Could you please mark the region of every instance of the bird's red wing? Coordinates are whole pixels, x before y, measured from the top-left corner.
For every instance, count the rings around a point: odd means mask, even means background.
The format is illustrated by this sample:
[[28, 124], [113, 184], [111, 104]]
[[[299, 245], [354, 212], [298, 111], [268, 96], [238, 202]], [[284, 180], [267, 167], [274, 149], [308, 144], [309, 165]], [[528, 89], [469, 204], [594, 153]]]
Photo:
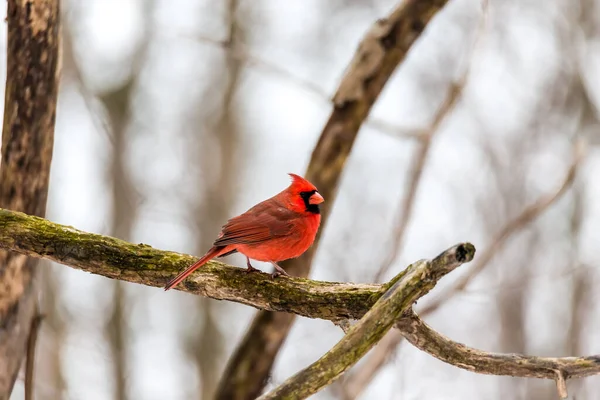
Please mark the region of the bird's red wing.
[[232, 218], [223, 226], [221, 235], [214, 241], [214, 246], [224, 246], [234, 244], [254, 244], [262, 242], [278, 237], [286, 236], [292, 234], [293, 230], [293, 221], [298, 215], [283, 207], [279, 207], [272, 205], [264, 205], [261, 203], [240, 216]]

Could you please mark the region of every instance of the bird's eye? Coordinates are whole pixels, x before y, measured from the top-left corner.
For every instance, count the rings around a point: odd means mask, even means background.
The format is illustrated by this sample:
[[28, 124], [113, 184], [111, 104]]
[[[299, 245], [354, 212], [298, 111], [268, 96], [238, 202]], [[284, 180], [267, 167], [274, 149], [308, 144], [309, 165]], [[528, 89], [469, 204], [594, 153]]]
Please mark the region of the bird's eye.
[[316, 190], [311, 190], [313, 191], [304, 191], [300, 192], [300, 195], [302, 199], [306, 202], [308, 202], [308, 201], [313, 194], [316, 193]]

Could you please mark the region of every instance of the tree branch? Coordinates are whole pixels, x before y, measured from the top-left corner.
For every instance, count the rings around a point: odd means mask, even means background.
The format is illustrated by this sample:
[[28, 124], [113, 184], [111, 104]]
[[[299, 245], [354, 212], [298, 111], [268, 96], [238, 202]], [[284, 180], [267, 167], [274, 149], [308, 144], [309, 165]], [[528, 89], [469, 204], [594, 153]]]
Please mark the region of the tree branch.
[[[200, 36], [194, 33], [177, 35], [177, 37], [183, 37], [211, 46], [215, 46], [223, 49], [228, 52], [228, 57], [244, 64], [249, 67], [256, 67], [264, 72], [273, 74], [311, 93], [328, 104], [334, 102], [328, 95], [325, 90], [311, 80], [300, 77], [295, 75], [290, 71], [273, 63], [266, 61], [255, 55], [246, 47], [240, 44], [233, 47], [228, 39], [223, 40], [212, 38], [208, 36]], [[415, 126], [400, 126], [374, 116], [369, 116], [362, 124], [368, 126], [381, 133], [396, 138], [411, 139], [420, 140], [422, 136], [422, 130]], [[170, 27], [160, 27], [161, 31], [168, 31]]]
[[[185, 291], [213, 298], [238, 302], [266, 310], [290, 312], [308, 317], [326, 319], [334, 321], [346, 318], [363, 319], [351, 329], [340, 343], [306, 371], [293, 378], [275, 393], [286, 393], [306, 378], [297, 393], [310, 390], [314, 393], [335, 379], [363, 356], [386, 332], [393, 322], [407, 340], [420, 349], [447, 363], [479, 373], [554, 379], [563, 396], [567, 379], [600, 374], [600, 355], [585, 357], [545, 358], [511, 354], [486, 353], [452, 341], [431, 329], [411, 311], [397, 319], [415, 300], [429, 291], [441, 277], [462, 263], [473, 259], [474, 247], [467, 243], [453, 247], [431, 261], [415, 263], [386, 284], [376, 285], [324, 282], [292, 277], [273, 280], [267, 273], [246, 274], [243, 269], [229, 266], [219, 262], [211, 262], [195, 273], [180, 286]], [[44, 258], [76, 268], [111, 278], [153, 286], [162, 287], [172, 274], [194, 261], [195, 257], [155, 249], [143, 244], [133, 244], [114, 238], [88, 233], [22, 213], [0, 209], [0, 248], [31, 256]]]
[[[53, 223], [44, 219], [0, 208], [0, 248], [34, 257], [45, 258], [78, 269], [115, 279], [157, 287], [162, 287], [173, 274], [195, 261], [196, 257], [156, 249], [144, 244], [134, 244], [111, 237], [88, 233], [66, 226]], [[212, 261], [178, 286], [179, 290], [220, 300], [233, 301], [265, 310], [288, 312], [308, 317], [335, 320], [346, 318], [360, 319], [385, 291], [387, 285], [358, 284], [325, 282], [293, 277], [273, 280], [268, 273], [246, 274], [243, 269]]]
[[436, 332], [421, 320], [412, 310], [408, 315], [403, 316], [396, 325], [406, 339], [417, 348], [445, 362], [460, 368], [479, 373], [494, 375], [506, 375], [516, 377], [539, 378], [552, 379], [556, 381], [561, 398], [566, 398], [566, 379], [583, 377], [600, 374], [600, 355], [582, 357], [545, 358], [515, 354], [506, 354], [490, 353], [468, 347], [460, 343], [455, 342]]
[[39, 312], [36, 308], [36, 316], [32, 319], [27, 344], [27, 348], [25, 370], [25, 400], [34, 400], [34, 390], [35, 386], [34, 381], [34, 372], [36, 348], [40, 327], [43, 317]]
[[341, 341], [316, 362], [295, 375], [271, 392], [259, 398], [259, 400], [290, 399], [303, 399], [317, 392], [337, 379], [343, 373], [362, 358], [386, 333], [403, 313], [410, 309], [413, 303], [430, 291], [441, 278], [462, 264], [471, 261], [475, 253], [475, 247], [469, 243], [464, 243], [450, 248], [432, 260], [422, 260], [408, 267], [402, 277], [387, 290], [361, 320], [348, 331]]
[[[452, 297], [465, 288], [485, 267], [496, 254], [503, 249], [504, 245], [511, 236], [526, 227], [558, 201], [572, 185], [575, 179], [577, 171], [584, 157], [586, 150], [586, 144], [582, 139], [578, 139], [574, 146], [574, 155], [573, 160], [561, 184], [554, 192], [545, 194], [528, 206], [516, 217], [504, 225], [488, 247], [481, 251], [477, 259], [472, 265], [469, 272], [443, 294], [439, 295], [424, 308], [418, 311], [423, 317], [436, 311]], [[388, 335], [383, 339], [358, 370], [352, 374], [347, 385], [343, 388], [346, 399], [354, 399], [363, 391], [376, 374], [379, 369], [384, 366], [393, 350], [400, 344], [402, 337], [398, 331], [390, 331]]]
[[578, 168], [585, 156], [587, 149], [587, 145], [585, 140], [581, 138], [577, 138], [573, 147], [573, 159], [565, 177], [561, 185], [557, 191], [544, 195], [528, 206], [515, 218], [511, 220], [499, 231], [491, 242], [490, 246], [478, 257], [477, 263], [470, 269], [469, 273], [463, 276], [435, 300], [430, 303], [424, 309], [419, 312], [423, 315], [432, 313], [446, 303], [447, 299], [459, 292], [463, 291], [467, 286], [485, 267], [504, 246], [513, 235], [526, 227], [553, 205], [570, 189], [575, 179]]
[[[409, 0], [403, 2], [392, 11], [388, 17], [377, 21], [362, 40], [333, 98], [333, 109], [312, 154], [305, 177], [313, 183], [327, 200], [322, 206], [322, 226], [312, 247], [299, 258], [284, 262], [282, 266], [292, 275], [304, 277], [309, 276], [312, 259], [318, 248], [320, 237], [326, 225], [337, 191], [337, 187], [344, 167], [361, 126], [366, 119], [373, 105], [394, 71], [436, 13], [446, 4], [448, 0]], [[221, 380], [216, 398], [220, 400], [254, 399], [261, 393], [267, 381], [273, 363], [294, 321], [293, 316], [282, 314], [272, 315], [260, 312], [255, 318], [251, 326], [231, 358]]]
[[396, 221], [393, 236], [393, 243], [390, 251], [374, 276], [374, 281], [379, 282], [391, 267], [398, 256], [403, 244], [403, 240], [413, 213], [413, 209], [427, 162], [432, 143], [443, 122], [450, 116], [461, 97], [468, 80], [472, 60], [477, 46], [483, 35], [487, 22], [487, 0], [483, 0], [482, 9], [482, 17], [477, 30], [464, 71], [456, 82], [450, 82], [448, 93], [438, 109], [435, 113], [429, 126], [420, 132], [419, 136], [420, 142], [416, 151], [410, 169], [410, 174], [407, 184], [406, 191], [396, 212]]
[[[0, 207], [21, 211], [40, 216], [45, 214], [54, 136], [54, 126], [58, 85], [59, 61], [59, 9], [58, 0], [8, 0], [7, 5], [7, 47], [5, 104], [2, 134], [2, 150], [0, 170]], [[0, 251], [0, 279], [2, 283], [0, 290], [0, 399], [5, 400], [9, 398], [26, 352], [29, 334], [36, 311], [37, 293], [34, 261], [13, 253]], [[33, 364], [30, 360], [28, 374], [31, 379]]]

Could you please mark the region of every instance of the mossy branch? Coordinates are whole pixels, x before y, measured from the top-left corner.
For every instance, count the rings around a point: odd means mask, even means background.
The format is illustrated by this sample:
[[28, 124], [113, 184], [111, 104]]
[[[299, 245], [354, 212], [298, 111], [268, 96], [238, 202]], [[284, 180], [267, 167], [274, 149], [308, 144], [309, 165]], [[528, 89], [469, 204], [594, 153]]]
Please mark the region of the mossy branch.
[[[294, 275], [305, 277], [309, 275], [313, 257], [319, 245], [321, 234], [327, 226], [331, 209], [334, 205], [341, 176], [358, 134], [372, 107], [394, 72], [404, 59], [432, 19], [446, 4], [448, 0], [411, 0], [399, 2], [385, 18], [378, 19], [365, 34], [358, 46], [352, 60], [346, 69], [332, 100], [333, 108], [312, 153], [305, 177], [315, 185], [327, 200], [322, 207], [322, 226], [312, 247], [299, 258], [286, 261], [282, 266]], [[219, 385], [215, 400], [253, 400], [263, 391], [276, 357], [294, 321], [293, 315], [259, 312], [229, 360]]]
[[[462, 263], [470, 261], [476, 251], [470, 243], [464, 243], [450, 248], [431, 261], [418, 261], [384, 285], [325, 282], [293, 277], [282, 277], [274, 280], [266, 273], [246, 274], [243, 269], [212, 261], [195, 273], [179, 286], [180, 290], [216, 299], [234, 301], [261, 309], [287, 312], [309, 317], [335, 321], [348, 318], [361, 319], [336, 346], [318, 361], [293, 377], [263, 398], [303, 398], [314, 393], [334, 380], [355, 363], [395, 324], [405, 338], [418, 348], [447, 363], [478, 373], [552, 379], [556, 381], [561, 397], [566, 397], [566, 383], [568, 379], [600, 374], [600, 355], [581, 357], [547, 358], [513, 354], [500, 354], [483, 352], [450, 340], [427, 326], [410, 308], [413, 303], [432, 289], [439, 279]], [[0, 249], [54, 261], [75, 268], [111, 278], [152, 286], [161, 287], [175, 273], [197, 259], [192, 256], [155, 249], [145, 244], [133, 244], [115, 238], [89, 233], [18, 212], [0, 209]]]
[[[40, 218], [0, 208], [0, 248], [35, 257], [45, 258], [71, 267], [107, 277], [161, 288], [176, 272], [198, 259], [188, 255], [156, 249], [144, 244], [134, 244], [115, 238], [85, 232]], [[359, 319], [366, 313], [386, 290], [386, 285], [325, 282], [293, 277], [273, 279], [266, 273], [246, 274], [243, 269], [212, 260], [178, 286], [179, 290], [220, 300], [234, 301], [265, 310], [286, 312], [313, 318], [332, 320], [348, 318]]]
[[474, 245], [467, 243], [455, 246], [447, 250], [432, 260], [422, 260], [408, 267], [403, 275], [394, 283], [390, 287], [358, 323], [351, 328], [341, 341], [316, 362], [295, 375], [271, 392], [259, 398], [259, 400], [268, 400], [281, 399], [290, 400], [303, 399], [317, 392], [337, 379], [343, 373], [357, 362], [381, 339], [394, 324], [402, 314], [410, 310], [413, 303], [430, 291], [441, 278], [462, 264], [471, 261], [475, 253]]

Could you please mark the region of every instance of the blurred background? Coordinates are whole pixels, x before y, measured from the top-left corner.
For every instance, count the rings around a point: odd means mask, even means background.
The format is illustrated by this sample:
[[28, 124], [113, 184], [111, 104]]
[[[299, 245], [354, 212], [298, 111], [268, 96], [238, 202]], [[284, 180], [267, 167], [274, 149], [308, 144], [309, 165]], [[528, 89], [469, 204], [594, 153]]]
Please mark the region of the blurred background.
[[[424, 319], [449, 338], [485, 350], [546, 356], [597, 355], [600, 326], [599, 286], [600, 158], [598, 154], [600, 91], [600, 0], [490, 0], [483, 23], [482, 1], [451, 0], [432, 22], [393, 77], [362, 128], [343, 173], [338, 196], [312, 268], [314, 279], [360, 282], [386, 281], [417, 259], [430, 258], [457, 242], [469, 240], [490, 259], [464, 289], [447, 296], [444, 291], [469, 271], [469, 265], [450, 275], [417, 307], [417, 311], [437, 299], [442, 303]], [[219, 0], [66, 0], [62, 2], [64, 43], [63, 67], [47, 218], [53, 221], [155, 247], [197, 255], [205, 253], [224, 221], [288, 186], [287, 172], [303, 173], [331, 109], [330, 99], [361, 38], [377, 18], [387, 16], [397, 0]], [[250, 307], [120, 282], [45, 263], [41, 303], [45, 317], [37, 344], [36, 399], [167, 399], [210, 399], [226, 362], [256, 311]], [[386, 363], [359, 391], [348, 389], [350, 377], [316, 395], [314, 399], [556, 399], [554, 382], [479, 375], [444, 364], [402, 342], [388, 350]], [[342, 331], [330, 322], [298, 318], [275, 364], [268, 389], [320, 357], [342, 337]], [[600, 394], [600, 376], [568, 382], [571, 397], [590, 400]], [[577, 137], [587, 139], [587, 157], [578, 164], [576, 177], [566, 181]], [[11, 399], [23, 399], [22, 376]], [[232, 255], [225, 261], [244, 267], [244, 258]], [[2, 30], [2, 66], [4, 75], [6, 32]], [[364, 374], [364, 361], [346, 375]], [[533, 204], [539, 218], [521, 214]], [[562, 186], [567, 190], [555, 202], [552, 198]], [[268, 272], [271, 266], [255, 263]]]

